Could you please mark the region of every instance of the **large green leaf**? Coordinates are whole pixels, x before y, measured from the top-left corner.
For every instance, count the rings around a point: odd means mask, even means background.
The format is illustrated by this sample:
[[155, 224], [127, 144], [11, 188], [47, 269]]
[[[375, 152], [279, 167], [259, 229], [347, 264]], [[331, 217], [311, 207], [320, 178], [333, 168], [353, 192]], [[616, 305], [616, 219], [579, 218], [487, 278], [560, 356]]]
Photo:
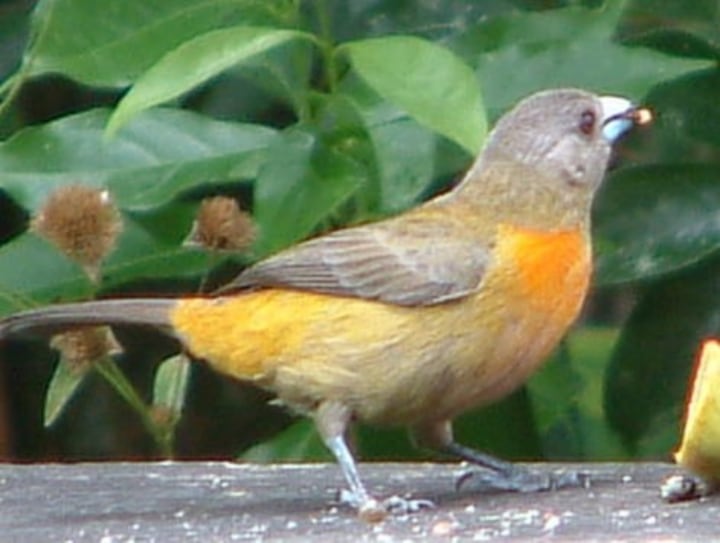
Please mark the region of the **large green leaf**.
[[417, 123], [412, 119], [396, 117], [388, 122], [376, 125], [371, 128], [371, 136], [376, 149], [381, 178], [380, 195], [380, 209], [384, 212], [400, 212], [418, 203], [422, 196], [426, 195], [430, 185], [435, 178], [435, 174], [437, 139], [432, 134], [418, 128]]
[[257, 27], [237, 26], [204, 33], [184, 43], [164, 56], [141, 76], [120, 102], [108, 122], [107, 133], [112, 135], [131, 118], [140, 111], [173, 99], [206, 82], [234, 65], [254, 59], [271, 49], [295, 39], [303, 38], [310, 39], [310, 35], [297, 31]]
[[373, 188], [371, 211], [382, 215], [403, 211], [430, 195], [437, 181], [444, 182], [469, 165], [472, 159], [460, 148], [419, 123], [396, 106], [382, 99], [361, 80], [355, 77], [347, 77], [343, 82], [340, 95], [349, 99], [356, 107], [374, 152], [374, 172], [377, 177], [377, 183]]
[[717, 219], [720, 191], [717, 180], [720, 175], [720, 119], [716, 106], [720, 77], [716, 69], [690, 73], [657, 85], [649, 93], [645, 101], [655, 114], [655, 121], [644, 130], [636, 131], [620, 150], [625, 157], [640, 163], [652, 161], [656, 164], [622, 170], [612, 175], [599, 195], [595, 208], [596, 240], [599, 255], [597, 279], [601, 283], [639, 280], [678, 269], [698, 261], [720, 246], [720, 224]]
[[292, 11], [288, 3], [281, 0], [160, 0], [149, 2], [138, 0], [125, 0], [118, 2], [98, 2], [94, 0], [41, 0], [36, 8], [34, 20], [36, 39], [32, 49], [29, 75], [59, 73], [89, 85], [104, 86], [123, 86], [132, 82], [169, 51], [198, 35], [211, 30], [239, 24], [272, 25], [287, 23]]
[[673, 271], [698, 261], [720, 248], [720, 222], [717, 215], [720, 208], [720, 165], [687, 164], [661, 165], [622, 169], [611, 178], [596, 202], [595, 241], [598, 252], [596, 279], [599, 284], [624, 282], [644, 279]]
[[720, 70], [713, 68], [706, 70], [696, 71], [660, 83], [649, 92], [645, 101], [656, 113], [656, 118], [653, 122], [650, 130], [661, 135], [665, 141], [658, 158], [665, 162], [684, 159], [686, 161], [713, 160], [720, 163], [720, 110], [717, 106], [720, 89]]
[[352, 42], [343, 45], [339, 50], [347, 52], [355, 70], [377, 93], [402, 109], [418, 121], [459, 144], [471, 154], [477, 153], [484, 139], [487, 127], [479, 85], [471, 69], [450, 51], [445, 48], [422, 39], [408, 36], [395, 36]]
[[265, 157], [265, 150], [276, 135], [272, 129], [261, 126], [216, 121], [188, 112], [158, 109], [150, 111], [134, 120], [118, 137], [109, 142], [103, 141], [102, 134], [108, 115], [106, 110], [94, 110], [63, 118], [45, 125], [25, 128], [0, 146], [0, 189], [4, 189], [21, 205], [34, 212], [45, 200], [49, 192], [63, 184], [76, 183], [109, 188], [118, 205], [127, 209], [144, 210], [161, 206], [185, 190], [210, 183], [253, 178]]
[[[350, 2], [329, 2], [325, 4], [332, 25], [333, 35], [340, 41], [400, 34], [419, 36], [438, 41], [462, 31], [469, 21], [476, 21], [489, 16], [496, 16], [502, 13], [515, 11], [517, 2], [509, 2], [505, 0], [444, 0], [443, 2], [383, 0], [354, 0]], [[547, 8], [562, 1], [555, 0], [549, 1], [543, 0], [541, 8]]]
[[343, 216], [339, 219], [354, 222], [376, 216], [380, 205], [380, 177], [378, 156], [380, 151], [373, 143], [369, 127], [364, 117], [363, 112], [354, 99], [342, 92], [325, 95], [316, 95], [313, 100], [314, 118], [312, 126], [322, 144], [331, 150], [355, 161], [365, 172], [363, 185], [356, 188], [348, 216]]
[[619, 16], [620, 2], [612, 1], [600, 9], [590, 10], [576, 7], [538, 12], [517, 12], [510, 15], [488, 18], [478, 23], [450, 42], [453, 49], [476, 68], [483, 84], [483, 96], [494, 115], [506, 110], [519, 99], [538, 90], [556, 87], [571, 86], [604, 93], [620, 94], [638, 100], [656, 83], [688, 71], [709, 66], [710, 62], [684, 59], [674, 59], [652, 50], [626, 47], [613, 42], [613, 36]]
[[720, 165], [686, 164], [665, 165], [661, 164], [620, 170], [607, 183], [596, 201], [595, 241], [598, 252], [596, 279], [599, 284], [615, 283], [644, 279], [673, 271], [698, 261], [720, 247], [720, 222], [717, 217], [720, 206]]
[[256, 183], [254, 216], [260, 228], [260, 236], [257, 246], [259, 254], [272, 252], [305, 237], [323, 221], [328, 219], [337, 208], [351, 196], [357, 188], [365, 184], [366, 172], [358, 163], [344, 154], [323, 144], [314, 134], [303, 129], [291, 129], [282, 135], [268, 151], [273, 158], [261, 170]]
[[681, 2], [677, 0], [655, 0], [651, 2], [644, 0], [628, 0], [618, 30], [618, 35], [622, 41], [631, 44], [655, 48], [664, 52], [680, 56], [720, 59], [720, 11], [717, 0], [694, 0], [690, 2]]
[[551, 359], [528, 383], [528, 390], [533, 406], [534, 420], [542, 441], [544, 457], [548, 459], [601, 459], [616, 460], [624, 454], [618, 439], [605, 420], [602, 401], [603, 397], [602, 383], [611, 350], [617, 338], [617, 330], [591, 327], [584, 327], [570, 334]]
[[41, 301], [89, 297], [93, 292], [93, 287], [80, 267], [63, 256], [54, 246], [32, 234], [25, 234], [0, 247], [0, 314], [7, 314], [22, 309], [26, 309]]
[[653, 121], [641, 129], [633, 130], [617, 149], [621, 162], [631, 161], [636, 164], [645, 164], [650, 163], [671, 165], [697, 163], [720, 163], [720, 112], [716, 106], [718, 93], [720, 86], [720, 71], [714, 68], [690, 72], [662, 82], [652, 88], [642, 102], [654, 112]]
[[[689, 382], [690, 371], [702, 340], [720, 335], [720, 261], [714, 257], [673, 278], [657, 283], [646, 290], [622, 332], [606, 375], [605, 408], [609, 420], [630, 446], [636, 449], [645, 441], [643, 453], [657, 455], [666, 455], [677, 439], [683, 402]], [[655, 448], [650, 451], [650, 442]]]

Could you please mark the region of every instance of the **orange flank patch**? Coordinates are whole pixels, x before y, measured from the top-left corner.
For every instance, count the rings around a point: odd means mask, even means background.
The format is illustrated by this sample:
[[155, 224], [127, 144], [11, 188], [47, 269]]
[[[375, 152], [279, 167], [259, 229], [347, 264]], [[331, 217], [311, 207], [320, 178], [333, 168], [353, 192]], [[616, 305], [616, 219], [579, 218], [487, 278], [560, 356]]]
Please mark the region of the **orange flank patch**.
[[539, 311], [552, 310], [558, 311], [558, 318], [566, 313], [576, 312], [585, 295], [589, 282], [591, 270], [590, 245], [586, 234], [581, 231], [544, 232], [502, 225], [498, 237], [498, 261], [512, 263], [516, 268], [519, 280], [517, 287], [524, 301]]

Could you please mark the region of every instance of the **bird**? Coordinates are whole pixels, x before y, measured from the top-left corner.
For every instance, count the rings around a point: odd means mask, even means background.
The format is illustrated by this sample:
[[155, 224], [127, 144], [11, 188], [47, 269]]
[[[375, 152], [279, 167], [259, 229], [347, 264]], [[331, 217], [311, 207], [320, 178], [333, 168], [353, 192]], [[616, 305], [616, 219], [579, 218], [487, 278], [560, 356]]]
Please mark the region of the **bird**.
[[579, 315], [591, 281], [591, 205], [608, 167], [613, 143], [634, 126], [649, 122], [651, 112], [620, 96], [603, 96], [572, 87], [539, 91], [521, 100], [498, 120], [477, 157], [456, 187], [396, 216], [327, 233], [301, 242], [255, 263], [215, 293], [171, 298], [117, 298], [52, 305], [17, 313], [0, 321], [0, 340], [25, 332], [51, 333], [91, 325], [143, 325], [157, 327], [177, 339], [189, 353], [223, 374], [270, 391], [289, 408], [312, 419], [321, 438], [336, 460], [349, 487], [344, 496], [362, 518], [377, 520], [398, 509], [409, 511], [425, 501], [375, 497], [364, 485], [345, 435], [353, 422], [408, 427], [415, 443], [475, 464], [483, 486], [524, 492], [578, 483], [576, 475], [551, 477], [457, 443], [452, 434], [452, 420], [465, 411], [495, 402], [521, 386], [552, 352]]

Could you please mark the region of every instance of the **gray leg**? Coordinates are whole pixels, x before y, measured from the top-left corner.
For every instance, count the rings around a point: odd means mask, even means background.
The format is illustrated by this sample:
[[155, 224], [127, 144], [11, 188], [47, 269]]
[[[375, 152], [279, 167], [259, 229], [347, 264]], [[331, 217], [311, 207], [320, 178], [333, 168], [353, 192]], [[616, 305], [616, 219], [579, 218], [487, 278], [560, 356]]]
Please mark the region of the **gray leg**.
[[374, 498], [368, 494], [359, 476], [354, 458], [347, 446], [344, 436], [350, 420], [350, 410], [345, 406], [337, 402], [327, 402], [320, 405], [315, 415], [315, 424], [325, 444], [335, 457], [350, 488], [349, 493], [345, 494], [344, 499], [357, 509], [359, 515], [369, 521], [378, 521], [385, 517], [387, 512], [383, 505]]
[[414, 512], [423, 508], [432, 507], [432, 503], [426, 500], [409, 500], [396, 496], [391, 497], [381, 502], [370, 495], [365, 488], [360, 478], [354, 458], [348, 447], [344, 436], [350, 420], [350, 412], [348, 408], [339, 402], [327, 402], [320, 405], [315, 415], [316, 426], [325, 444], [335, 457], [350, 489], [342, 495], [342, 501], [348, 503], [358, 511], [358, 515], [364, 520], [371, 522], [377, 522], [385, 518], [388, 513], [405, 513]]
[[456, 483], [457, 488], [469, 484], [480, 491], [501, 490], [523, 492], [531, 492], [556, 489], [566, 487], [587, 486], [589, 481], [586, 474], [574, 472], [565, 472], [554, 474], [540, 474], [519, 465], [505, 461], [455, 442], [450, 421], [442, 421], [413, 428], [413, 437], [418, 445], [430, 448], [456, 457], [487, 469], [485, 470], [470, 470], [461, 476]]

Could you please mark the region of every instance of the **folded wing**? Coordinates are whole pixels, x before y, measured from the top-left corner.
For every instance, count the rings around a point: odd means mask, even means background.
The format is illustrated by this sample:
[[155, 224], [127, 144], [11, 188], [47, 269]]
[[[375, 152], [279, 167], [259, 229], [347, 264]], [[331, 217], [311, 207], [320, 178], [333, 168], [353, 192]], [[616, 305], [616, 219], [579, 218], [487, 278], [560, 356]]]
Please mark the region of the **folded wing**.
[[475, 291], [479, 286], [487, 266], [488, 246], [468, 236], [458, 235], [457, 225], [407, 219], [403, 221], [391, 221], [346, 229], [307, 241], [260, 262], [242, 273], [220, 292], [246, 288], [271, 287], [288, 288], [375, 300], [404, 306], [431, 305], [463, 297]]

